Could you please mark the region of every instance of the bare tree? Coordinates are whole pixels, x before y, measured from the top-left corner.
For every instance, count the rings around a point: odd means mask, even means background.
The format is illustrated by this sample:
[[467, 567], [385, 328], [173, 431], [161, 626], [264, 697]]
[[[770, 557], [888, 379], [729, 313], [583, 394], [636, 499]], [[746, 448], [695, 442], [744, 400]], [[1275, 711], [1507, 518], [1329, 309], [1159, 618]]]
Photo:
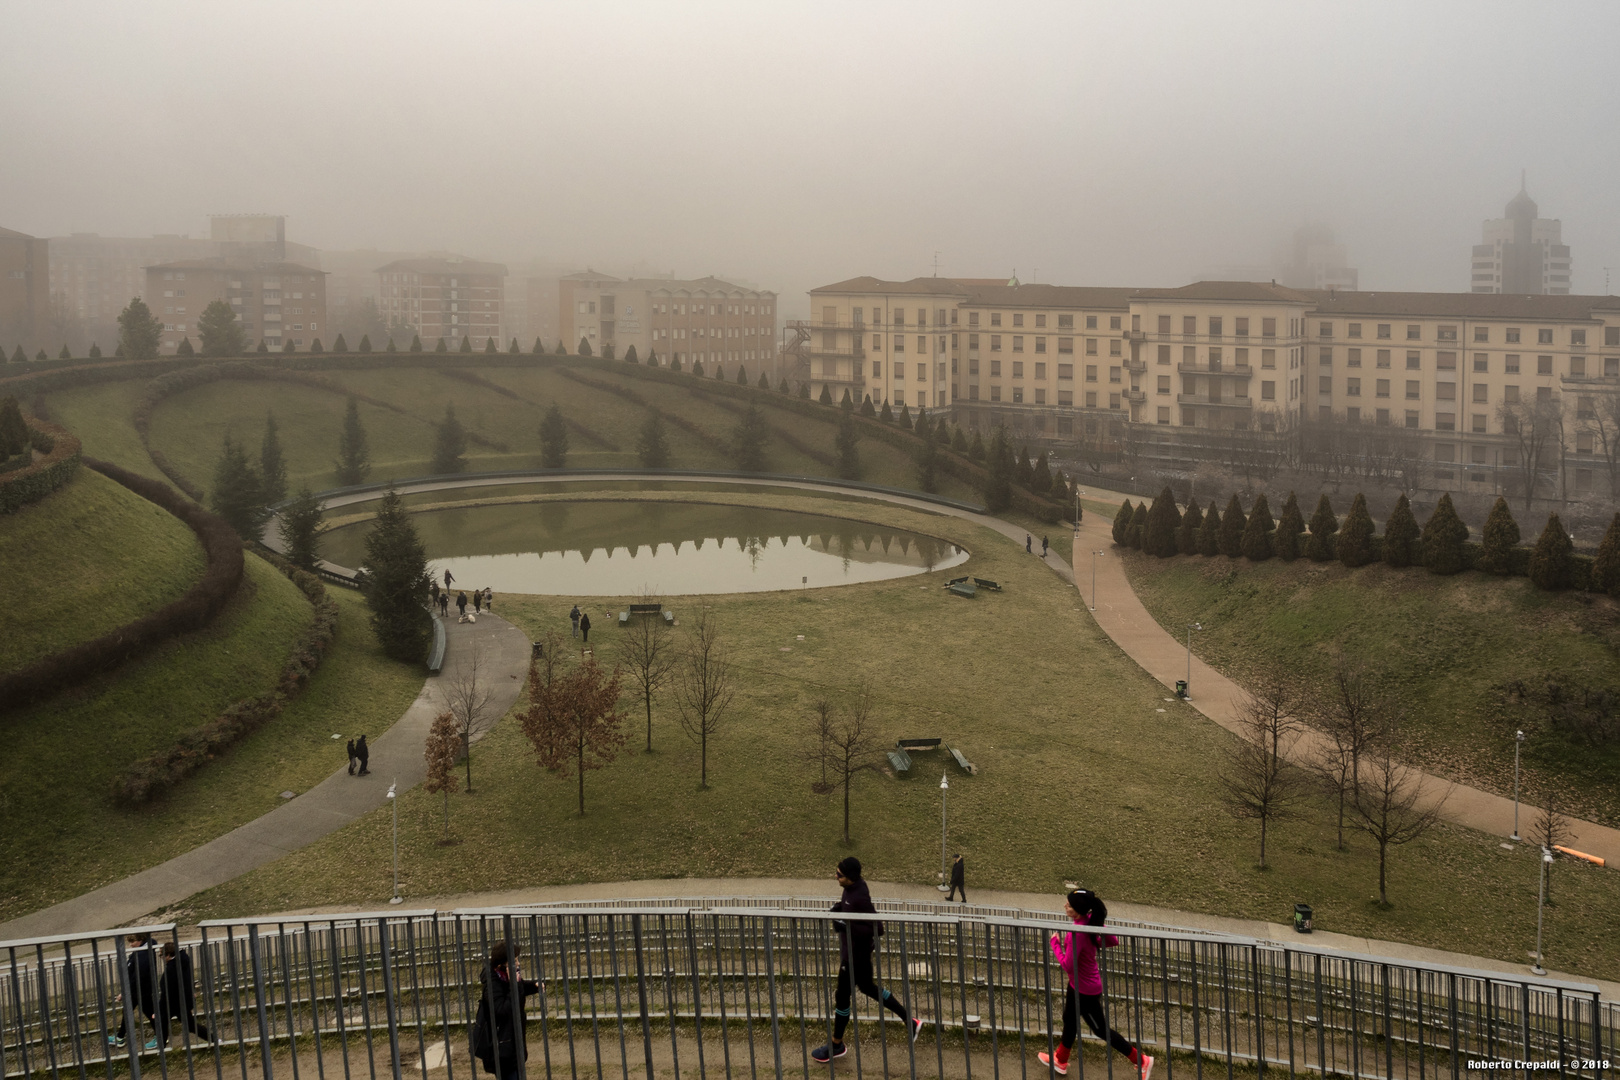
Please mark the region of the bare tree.
[[707, 789], [707, 744], [709, 737], [718, 730], [734, 698], [734, 670], [722, 638], [718, 621], [709, 611], [703, 610], [688, 634], [675, 672], [674, 693], [683, 729], [700, 747], [701, 763], [701, 787]]
[[1591, 436], [1606, 465], [1611, 498], [1620, 497], [1620, 392], [1610, 387], [1596, 388], [1593, 397], [1578, 405], [1577, 416], [1583, 432]]
[[[1543, 807], [1534, 820], [1529, 831], [1529, 838], [1542, 848], [1552, 853], [1555, 859], [1561, 854], [1554, 849], [1566, 845], [1573, 837], [1573, 832], [1569, 819], [1557, 809], [1555, 796], [1550, 793], [1542, 800]], [[1547, 869], [1546, 898], [1552, 900], [1551, 867]]]
[[471, 773], [470, 744], [473, 735], [479, 733], [491, 718], [493, 691], [484, 677], [483, 651], [475, 638], [470, 644], [468, 657], [442, 685], [447, 710], [452, 714], [466, 763], [466, 792], [473, 792]]
[[[620, 634], [617, 647], [620, 661], [639, 691], [645, 707], [646, 719], [646, 751], [652, 753], [652, 712], [654, 697], [670, 676], [678, 660], [672, 633], [661, 616], [641, 618]], [[642, 603], [656, 603], [657, 596], [649, 593], [642, 596]]]
[[1392, 723], [1388, 704], [1377, 693], [1365, 668], [1341, 657], [1335, 664], [1326, 696], [1314, 711], [1313, 723], [1328, 739], [1310, 767], [1337, 798], [1337, 848], [1345, 850], [1344, 833], [1348, 807], [1359, 784], [1361, 762], [1370, 750], [1386, 739]]
[[1525, 507], [1529, 509], [1549, 458], [1555, 453], [1553, 443], [1557, 443], [1556, 451], [1558, 463], [1562, 461], [1563, 405], [1561, 398], [1537, 398], [1530, 401], [1504, 401], [1497, 410], [1504, 434], [1512, 437], [1512, 458], [1508, 464], [1513, 468], [1522, 484]]
[[442, 711], [434, 719], [425, 744], [424, 757], [428, 768], [424, 788], [427, 792], [444, 794], [444, 840], [448, 842], [449, 802], [448, 796], [456, 787], [454, 768], [461, 754], [462, 746], [455, 715], [449, 711]]
[[817, 701], [814, 707], [814, 729], [817, 739], [817, 752], [823, 771], [823, 782], [829, 791], [836, 786], [843, 788], [843, 841], [850, 843], [850, 810], [852, 781], [860, 772], [876, 770], [881, 760], [882, 744], [872, 726], [872, 696], [869, 688], [862, 685], [847, 704], [835, 706], [824, 700]]
[[585, 774], [611, 763], [627, 743], [626, 716], [619, 708], [623, 674], [616, 668], [610, 675], [590, 656], [568, 669], [560, 670], [555, 660], [536, 658], [531, 659], [530, 704], [522, 717], [522, 730], [535, 749], [539, 764], [557, 775], [577, 777], [579, 815], [585, 814]]
[[1425, 792], [1421, 774], [1396, 761], [1389, 743], [1385, 741], [1374, 745], [1363, 762], [1354, 795], [1355, 827], [1373, 838], [1378, 845], [1380, 904], [1387, 907], [1387, 859], [1389, 847], [1408, 844], [1422, 836], [1437, 822], [1443, 798], [1423, 807]]
[[824, 698], [817, 700], [813, 706], [813, 713], [810, 742], [804, 758], [809, 764], [819, 766], [820, 780], [812, 783], [811, 787], [814, 794], [823, 795], [831, 793], [835, 785], [828, 778], [829, 749], [835, 710], [831, 702]]
[[1268, 825], [1286, 816], [1303, 791], [1298, 772], [1285, 760], [1283, 749], [1301, 726], [1295, 715], [1300, 705], [1294, 687], [1281, 671], [1266, 672], [1257, 688], [1249, 693], [1239, 707], [1240, 740], [1231, 750], [1221, 779], [1228, 811], [1238, 818], [1260, 822], [1260, 869], [1265, 869]]

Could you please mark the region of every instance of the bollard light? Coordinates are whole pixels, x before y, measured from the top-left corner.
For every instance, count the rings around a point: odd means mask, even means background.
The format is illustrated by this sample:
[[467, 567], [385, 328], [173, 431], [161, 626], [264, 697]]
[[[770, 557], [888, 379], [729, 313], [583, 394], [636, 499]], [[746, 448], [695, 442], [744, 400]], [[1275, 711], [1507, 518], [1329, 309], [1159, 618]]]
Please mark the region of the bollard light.
[[1525, 737], [1523, 730], [1516, 730], [1515, 759], [1514, 800], [1514, 826], [1511, 838], [1515, 842], [1520, 841], [1519, 822], [1520, 753]]
[[398, 801], [396, 796], [397, 782], [397, 777], [387, 791], [386, 796], [392, 806], [393, 814], [393, 894], [389, 902], [391, 904], [399, 904], [403, 901], [399, 894], [398, 875]]
[[947, 883], [949, 874], [948, 849], [948, 774], [942, 773], [940, 788], [942, 792], [942, 846], [941, 850], [942, 864], [941, 881], [937, 888], [943, 892], [950, 891]]

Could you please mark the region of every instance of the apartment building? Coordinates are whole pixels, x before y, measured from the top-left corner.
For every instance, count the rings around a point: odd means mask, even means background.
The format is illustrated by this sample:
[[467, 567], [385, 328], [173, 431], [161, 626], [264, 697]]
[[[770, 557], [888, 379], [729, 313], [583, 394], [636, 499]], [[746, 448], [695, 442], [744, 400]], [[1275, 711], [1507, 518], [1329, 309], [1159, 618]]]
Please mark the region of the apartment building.
[[[252, 348], [262, 341], [275, 350], [290, 342], [300, 349], [307, 349], [323, 332], [326, 321], [325, 275], [322, 271], [298, 263], [253, 261], [220, 256], [163, 263], [145, 268], [144, 300], [163, 325], [161, 351], [173, 353], [183, 339], [191, 338], [194, 348], [197, 344], [197, 320], [211, 301], [224, 299], [232, 306]], [[332, 345], [329, 326], [323, 344]]]
[[504, 341], [503, 309], [507, 267], [502, 264], [472, 260], [459, 256], [399, 259], [377, 268], [380, 312], [386, 324], [404, 323], [417, 328], [425, 348], [433, 348], [442, 337], [450, 348], [458, 348], [462, 339], [467, 337], [475, 348], [482, 349], [491, 338], [499, 345]]
[[50, 318], [50, 263], [48, 241], [0, 227], [0, 345], [25, 341], [32, 344], [44, 330]]
[[729, 373], [742, 364], [752, 375], [774, 363], [776, 339], [776, 294], [709, 277], [697, 279], [621, 279], [589, 270], [560, 278], [558, 318], [562, 340], [572, 352], [583, 338], [599, 356], [610, 346], [620, 358], [634, 345], [640, 358], [654, 351], [662, 363], [678, 359], [686, 369], [699, 360], [710, 368], [719, 363]]
[[1499, 293], [1529, 295], [1568, 295], [1570, 291], [1571, 254], [1561, 238], [1561, 220], [1540, 218], [1537, 205], [1521, 184], [1521, 191], [1506, 205], [1504, 217], [1485, 221], [1482, 231], [1482, 242], [1472, 248], [1470, 291], [1474, 293]]

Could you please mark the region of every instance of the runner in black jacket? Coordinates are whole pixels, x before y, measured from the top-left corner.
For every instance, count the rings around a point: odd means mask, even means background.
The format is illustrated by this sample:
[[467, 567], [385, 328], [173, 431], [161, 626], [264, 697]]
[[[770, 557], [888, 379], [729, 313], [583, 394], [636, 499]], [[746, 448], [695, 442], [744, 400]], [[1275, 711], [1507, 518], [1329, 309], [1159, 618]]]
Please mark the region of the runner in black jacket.
[[[910, 1016], [904, 1003], [876, 983], [873, 970], [873, 953], [877, 936], [883, 932], [882, 922], [862, 920], [840, 921], [834, 923], [839, 936], [841, 960], [837, 978], [833, 1032], [830, 1042], [812, 1051], [812, 1058], [819, 1063], [827, 1063], [846, 1054], [847, 1048], [842, 1040], [851, 1015], [852, 986], [894, 1013], [907, 1025], [910, 1038], [914, 1042], [924, 1022]], [[842, 898], [830, 909], [835, 912], [876, 914], [859, 859], [848, 857], [837, 864], [836, 877], [843, 890]]]

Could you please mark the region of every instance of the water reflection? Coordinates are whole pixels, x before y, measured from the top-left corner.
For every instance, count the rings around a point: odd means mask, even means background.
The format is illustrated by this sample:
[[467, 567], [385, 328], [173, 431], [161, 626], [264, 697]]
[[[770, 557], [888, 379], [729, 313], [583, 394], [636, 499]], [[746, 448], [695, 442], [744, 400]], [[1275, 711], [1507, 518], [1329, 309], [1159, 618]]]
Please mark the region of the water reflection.
[[[437, 575], [450, 568], [460, 586], [506, 592], [554, 595], [632, 595], [648, 589], [666, 595], [782, 590], [880, 580], [950, 567], [967, 560], [967, 552], [938, 538], [838, 518], [776, 510], [685, 503], [556, 501], [421, 512], [412, 516]], [[362, 563], [366, 524], [331, 531], [324, 540], [325, 557], [349, 567]]]

